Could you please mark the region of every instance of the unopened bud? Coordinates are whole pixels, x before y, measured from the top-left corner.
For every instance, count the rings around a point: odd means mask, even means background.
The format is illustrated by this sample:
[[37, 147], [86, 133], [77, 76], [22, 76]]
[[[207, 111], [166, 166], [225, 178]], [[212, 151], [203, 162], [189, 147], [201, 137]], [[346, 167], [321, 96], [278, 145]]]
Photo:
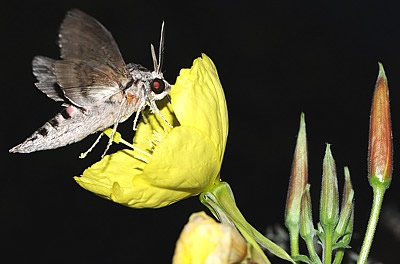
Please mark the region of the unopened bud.
[[327, 144], [326, 149], [325, 155], [323, 163], [322, 187], [320, 201], [320, 220], [321, 224], [324, 228], [329, 226], [334, 227], [338, 221], [339, 205], [338, 182], [337, 184], [336, 167], [335, 162], [330, 149], [330, 144]]
[[301, 202], [301, 213], [300, 230], [300, 234], [304, 240], [311, 239], [315, 236], [315, 231], [313, 223], [312, 214], [312, 209], [310, 191], [310, 186], [311, 185], [307, 184], [306, 189], [303, 194]]
[[300, 209], [302, 196], [304, 192], [308, 179], [308, 165], [307, 150], [306, 127], [304, 113], [301, 113], [300, 124], [295, 151], [293, 159], [290, 179], [287, 197], [285, 213], [285, 223], [289, 230], [293, 232], [294, 226], [298, 227], [300, 220]]
[[352, 214], [354, 203], [353, 198], [354, 200], [354, 190], [353, 190], [350, 178], [350, 173], [348, 167], [345, 167], [344, 172], [345, 170], [345, 182], [344, 186], [342, 203], [340, 215], [338, 223], [335, 229], [334, 235], [334, 239], [333, 240], [335, 241], [340, 237], [344, 235]]
[[393, 165], [392, 164], [393, 152], [391, 121], [388, 84], [384, 70], [383, 65], [379, 62], [379, 73], [375, 88], [371, 110], [370, 120], [369, 143], [369, 179], [370, 183], [374, 188], [374, 185], [382, 185], [387, 188], [390, 184], [392, 176]]

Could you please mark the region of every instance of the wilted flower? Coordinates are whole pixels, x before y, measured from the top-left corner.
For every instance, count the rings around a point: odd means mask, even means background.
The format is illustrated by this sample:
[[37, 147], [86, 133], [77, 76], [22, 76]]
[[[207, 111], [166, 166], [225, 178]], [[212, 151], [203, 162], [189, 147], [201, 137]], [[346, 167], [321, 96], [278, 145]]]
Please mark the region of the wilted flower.
[[247, 253], [247, 247], [246, 242], [236, 229], [230, 225], [218, 223], [208, 216], [203, 212], [191, 214], [189, 221], [185, 226], [177, 242], [172, 264], [225, 264], [238, 263], [246, 257]]
[[165, 121], [156, 114], [145, 114], [145, 120], [139, 124], [133, 143], [135, 150], [125, 150], [106, 156], [102, 160], [86, 170], [81, 177], [75, 177], [76, 182], [86, 189], [106, 198], [130, 207], [140, 208], [147, 207], [160, 207], [165, 206], [190, 196], [196, 195], [210, 187], [219, 180], [219, 173], [224, 153], [228, 131], [228, 119], [226, 103], [224, 95], [215, 66], [209, 57], [203, 54], [201, 58], [197, 58], [190, 69], [182, 69], [179, 76], [171, 89], [171, 105], [164, 106], [160, 111], [173, 128], [168, 127]]

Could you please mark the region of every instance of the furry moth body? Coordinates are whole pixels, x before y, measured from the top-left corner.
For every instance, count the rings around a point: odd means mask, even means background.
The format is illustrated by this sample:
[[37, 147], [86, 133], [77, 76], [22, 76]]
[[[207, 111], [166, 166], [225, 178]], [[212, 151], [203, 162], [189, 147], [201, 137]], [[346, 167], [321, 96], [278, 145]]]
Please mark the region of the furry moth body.
[[37, 79], [36, 87], [53, 100], [63, 102], [64, 109], [35, 132], [22, 143], [8, 150], [13, 153], [28, 153], [36, 151], [57, 148], [80, 141], [89, 135], [112, 126], [116, 129], [117, 124], [126, 120], [136, 112], [134, 124], [134, 129], [140, 113], [147, 105], [154, 112], [161, 115], [154, 101], [164, 98], [170, 90], [170, 84], [164, 79], [161, 69], [163, 56], [164, 30], [162, 25], [158, 62], [152, 45], [151, 48], [155, 70], [151, 71], [138, 64], [131, 63], [126, 65], [112, 36], [97, 20], [79, 10], [71, 10], [67, 14], [60, 27], [59, 44], [61, 51], [61, 60], [55, 60], [40, 56], [35, 57], [33, 61], [33, 73]]

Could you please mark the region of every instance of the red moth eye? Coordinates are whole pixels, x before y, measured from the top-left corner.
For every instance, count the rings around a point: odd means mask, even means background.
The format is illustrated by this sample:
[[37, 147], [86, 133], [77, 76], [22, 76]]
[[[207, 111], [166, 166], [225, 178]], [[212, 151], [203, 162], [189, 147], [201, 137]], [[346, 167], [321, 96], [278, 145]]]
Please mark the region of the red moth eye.
[[164, 81], [158, 78], [155, 78], [150, 84], [151, 89], [155, 94], [159, 94], [163, 92], [165, 90], [165, 86]]

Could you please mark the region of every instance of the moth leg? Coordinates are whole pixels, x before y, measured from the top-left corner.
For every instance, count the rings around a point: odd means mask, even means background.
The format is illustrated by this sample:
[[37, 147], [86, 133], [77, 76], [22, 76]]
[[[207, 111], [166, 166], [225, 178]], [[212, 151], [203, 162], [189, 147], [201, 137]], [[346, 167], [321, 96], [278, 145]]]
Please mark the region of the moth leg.
[[156, 114], [158, 114], [165, 123], [171, 128], [173, 128], [173, 127], [166, 119], [162, 114], [158, 108], [155, 102], [156, 101], [152, 101], [150, 104], [151, 111]]
[[101, 158], [103, 158], [106, 154], [112, 144], [116, 130], [117, 130], [118, 124], [118, 122], [119, 124], [118, 119], [114, 124], [111, 134], [109, 138], [109, 140], [105, 150], [102, 155]]
[[80, 154], [79, 158], [82, 159], [86, 158], [86, 157], [93, 149], [98, 143], [103, 135], [103, 133], [100, 133], [100, 134], [97, 138], [96, 140], [89, 149], [85, 152]]
[[116, 120], [115, 120], [111, 134], [109, 138], [108, 144], [107, 144], [106, 148], [101, 157], [102, 159], [106, 154], [106, 153], [109, 149], [112, 144], [114, 137], [115, 134], [117, 130], [118, 124], [121, 118], [122, 107], [123, 107], [126, 102], [126, 97], [123, 97], [123, 101], [121, 103], [118, 111]]
[[146, 102], [147, 101], [143, 100], [138, 107], [138, 109], [136, 113], [133, 125], [133, 130], [136, 131], [137, 129], [137, 122], [139, 118], [139, 116], [146, 104]]

